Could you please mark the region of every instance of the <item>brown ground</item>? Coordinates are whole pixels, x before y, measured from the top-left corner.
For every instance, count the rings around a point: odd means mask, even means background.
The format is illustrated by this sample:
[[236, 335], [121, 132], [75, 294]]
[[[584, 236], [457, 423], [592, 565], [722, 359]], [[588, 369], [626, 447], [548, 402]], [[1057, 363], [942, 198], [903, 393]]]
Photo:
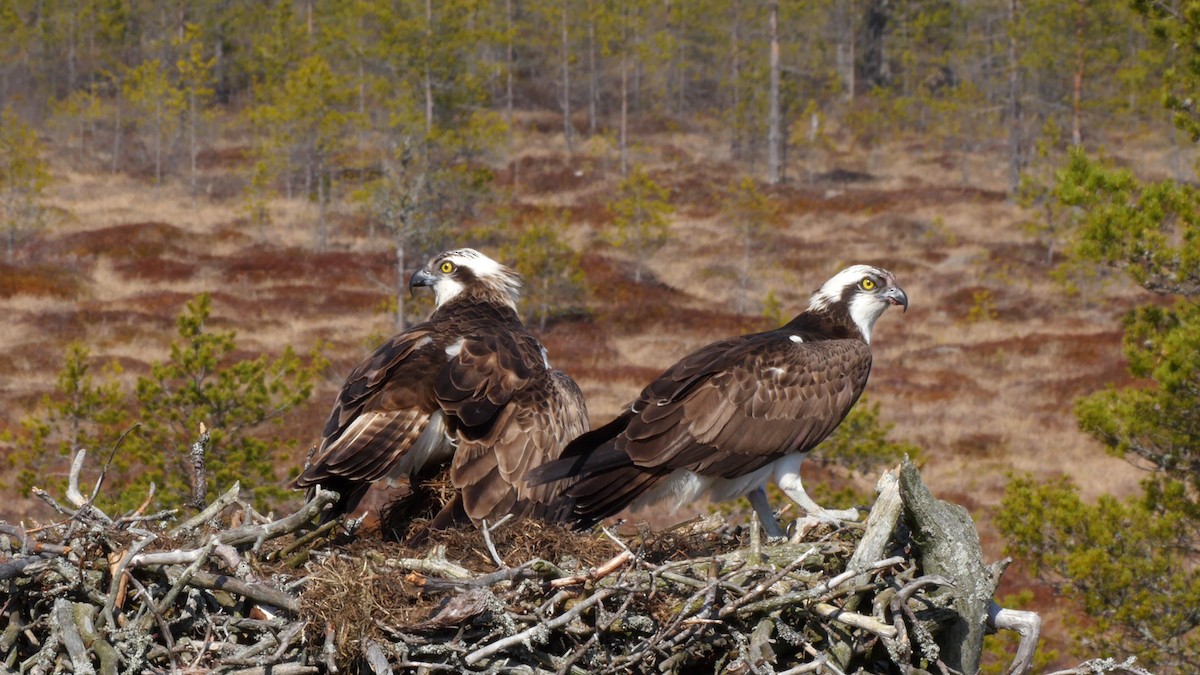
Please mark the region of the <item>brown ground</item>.
[[[991, 519], [1011, 470], [1073, 477], [1087, 497], [1134, 492], [1139, 475], [1077, 429], [1071, 409], [1075, 397], [1127, 379], [1120, 349], [1120, 315], [1147, 296], [1118, 277], [1072, 296], [1051, 280], [1044, 250], [1019, 226], [1025, 216], [1004, 198], [1003, 158], [999, 151], [971, 156], [972, 186], [961, 186], [958, 161], [913, 144], [897, 144], [865, 157], [852, 154], [830, 158], [824, 167], [869, 172], [873, 181], [786, 186], [771, 192], [781, 203], [782, 222], [756, 254], [753, 301], [774, 290], [788, 315], [801, 310], [811, 290], [847, 263], [876, 263], [893, 270], [912, 301], [908, 313], [889, 312], [875, 329], [875, 370], [867, 391], [899, 438], [923, 448], [923, 478], [936, 495], [964, 504], [976, 515], [989, 557], [1003, 555]], [[58, 163], [53, 202], [69, 216], [63, 224], [36, 237], [13, 265], [0, 263], [0, 433], [14, 430], [42, 394], [52, 388], [67, 343], [78, 338], [91, 347], [97, 365], [117, 359], [130, 377], [147, 371], [148, 362], [164, 357], [184, 301], [203, 290], [214, 293], [214, 324], [237, 329], [243, 350], [277, 352], [289, 344], [304, 352], [318, 340], [326, 341], [332, 366], [310, 405], [287, 421], [303, 449], [314, 442], [340, 379], [390, 326], [379, 308], [392, 278], [391, 259], [383, 241], [371, 241], [348, 207], [328, 251], [312, 251], [314, 207], [300, 200], [273, 204], [275, 223], [262, 232], [245, 224], [236, 190], [217, 189], [193, 202], [180, 180], [157, 189], [127, 176], [75, 172]], [[688, 350], [719, 337], [766, 327], [761, 318], [734, 314], [739, 243], [719, 211], [717, 195], [735, 173], [721, 149], [702, 136], [677, 135], [653, 140], [643, 157], [656, 179], [671, 186], [677, 206], [671, 243], [651, 257], [648, 283], [633, 285], [630, 263], [599, 236], [617, 164], [584, 153], [566, 160], [552, 138], [531, 138], [521, 158], [516, 194], [523, 205], [566, 207], [573, 223], [569, 238], [581, 251], [592, 294], [593, 323], [556, 323], [543, 335], [555, 364], [576, 376], [586, 393], [594, 422], [604, 422], [650, 378]], [[205, 175], [206, 184], [225, 186], [245, 161], [235, 149], [214, 155]], [[0, 518], [12, 520], [35, 512], [34, 502], [12, 494], [0, 507]], [[1009, 591], [1025, 585], [1016, 568], [1008, 574]], [[510, 169], [500, 169], [500, 183], [513, 188]], [[990, 318], [971, 320], [972, 308], [990, 310]], [[862, 488], [874, 483], [870, 476], [852, 479]], [[1038, 604], [1054, 603], [1043, 589]]]

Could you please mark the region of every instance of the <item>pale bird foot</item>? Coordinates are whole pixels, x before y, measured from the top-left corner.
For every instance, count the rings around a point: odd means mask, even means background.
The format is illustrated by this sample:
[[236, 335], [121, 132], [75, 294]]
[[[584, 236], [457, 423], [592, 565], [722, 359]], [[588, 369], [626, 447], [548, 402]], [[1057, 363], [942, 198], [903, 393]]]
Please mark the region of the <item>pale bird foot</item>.
[[823, 509], [810, 513], [796, 520], [793, 525], [793, 533], [789, 540], [793, 543], [797, 543], [805, 541], [808, 535], [822, 525], [828, 525], [835, 529], [852, 522], [858, 522], [861, 513], [856, 509], [850, 509], [836, 510]]

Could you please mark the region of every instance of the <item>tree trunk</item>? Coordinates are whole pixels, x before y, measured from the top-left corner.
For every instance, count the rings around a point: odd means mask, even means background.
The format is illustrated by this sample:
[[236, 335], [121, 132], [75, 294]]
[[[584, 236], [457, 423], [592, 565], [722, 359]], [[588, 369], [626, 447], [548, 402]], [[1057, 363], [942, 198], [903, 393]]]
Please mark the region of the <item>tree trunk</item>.
[[869, 0], [864, 19], [864, 43], [862, 53], [862, 73], [865, 84], [869, 87], [887, 86], [889, 80], [888, 65], [885, 53], [885, 39], [889, 18], [889, 0]]
[[562, 0], [560, 21], [561, 39], [561, 75], [562, 81], [560, 106], [563, 114], [564, 136], [566, 150], [569, 155], [573, 152], [573, 129], [571, 119], [570, 92], [570, 70], [569, 66], [570, 54], [568, 23], [568, 6], [569, 0]]
[[736, 161], [741, 159], [743, 151], [742, 142], [742, 129], [740, 86], [741, 51], [740, 40], [740, 0], [733, 0], [732, 5], [731, 38], [731, 68], [730, 77], [731, 99], [731, 123], [730, 150], [731, 158]]
[[432, 90], [432, 74], [431, 65], [432, 57], [428, 50], [432, 50], [433, 17], [432, 0], [426, 0], [425, 6], [426, 12], [426, 25], [425, 32], [427, 52], [425, 56], [423, 89], [424, 93], [426, 137], [431, 136], [434, 122], [434, 110]]
[[748, 288], [750, 271], [750, 260], [751, 238], [748, 228], [743, 231], [743, 254], [742, 269], [739, 282], [738, 313], [745, 314], [747, 310], [747, 301], [746, 297]]
[[515, 66], [514, 41], [514, 17], [513, 0], [505, 0], [507, 37], [506, 44], [506, 85], [505, 102], [506, 120], [509, 132], [509, 148], [510, 156], [514, 148], [514, 79], [513, 74]]
[[849, 41], [848, 45], [847, 94], [847, 99], [853, 101], [857, 95], [857, 32], [855, 22], [855, 18], [857, 14], [857, 0], [850, 0], [847, 18]]
[[769, 4], [768, 35], [770, 44], [769, 59], [769, 71], [768, 150], [768, 182], [773, 185], [779, 185], [783, 179], [783, 142], [780, 91], [780, 50], [778, 34], [778, 0], [772, 0]]
[[322, 161], [317, 168], [315, 178], [316, 182], [318, 205], [317, 234], [317, 247], [319, 251], [325, 250], [328, 242], [327, 221], [327, 206], [328, 198], [326, 186], [326, 172]]
[[189, 88], [189, 132], [190, 154], [190, 167], [191, 181], [190, 190], [194, 206], [197, 193], [198, 182], [197, 167], [198, 146], [197, 139], [197, 99], [195, 87], [193, 86]]
[[623, 52], [621, 59], [621, 103], [619, 141], [620, 171], [622, 178], [628, 177], [628, 156], [627, 133], [628, 103], [628, 56]]
[[163, 122], [163, 116], [161, 110], [161, 102], [156, 102], [155, 109], [155, 185], [160, 186], [162, 182], [161, 160], [162, 152]]
[[1073, 75], [1072, 100], [1072, 144], [1076, 146], [1082, 145], [1081, 112], [1086, 50], [1084, 42], [1085, 37], [1087, 4], [1085, 0], [1077, 0], [1076, 5], [1075, 28], [1075, 67]]
[[1024, 166], [1024, 160], [1022, 154], [1022, 134], [1023, 112], [1021, 106], [1021, 88], [1019, 54], [1017, 38], [1018, 21], [1021, 17], [1020, 0], [1010, 0], [1008, 10], [1009, 34], [1008, 39], [1009, 81], [1008, 101], [1009, 111], [1009, 195], [1015, 195], [1020, 185], [1020, 176]]
[[405, 262], [406, 254], [405, 239], [403, 233], [403, 226], [399, 225], [394, 234], [397, 279], [396, 286], [396, 313], [394, 319], [395, 331], [399, 333], [407, 330], [405, 306], [407, 286], [405, 276]]
[[543, 276], [541, 282], [541, 296], [540, 309], [539, 332], [544, 333], [546, 329], [547, 319], [549, 311], [549, 303], [548, 299], [549, 293], [549, 280], [548, 276]]
[[588, 5], [588, 43], [589, 77], [588, 117], [589, 135], [594, 136], [597, 132], [598, 125], [597, 118], [598, 88], [599, 90], [596, 56], [595, 18], [592, 3]]

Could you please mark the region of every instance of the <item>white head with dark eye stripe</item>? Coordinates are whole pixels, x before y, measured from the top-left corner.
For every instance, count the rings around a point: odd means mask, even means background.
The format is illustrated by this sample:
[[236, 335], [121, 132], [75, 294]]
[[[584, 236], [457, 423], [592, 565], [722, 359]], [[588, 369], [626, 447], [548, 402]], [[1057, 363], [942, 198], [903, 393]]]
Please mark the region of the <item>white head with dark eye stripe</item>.
[[434, 290], [436, 307], [440, 307], [457, 298], [467, 296], [479, 300], [498, 302], [515, 309], [522, 283], [516, 272], [474, 249], [464, 248], [444, 252], [435, 256], [422, 268], [412, 275], [410, 289], [426, 286]]
[[881, 268], [865, 265], [854, 265], [841, 271], [826, 282], [811, 298], [808, 311], [825, 311], [839, 305], [844, 307], [866, 342], [870, 342], [871, 332], [876, 321], [889, 306], [900, 305], [907, 311], [908, 299], [904, 291], [897, 285], [893, 274]]

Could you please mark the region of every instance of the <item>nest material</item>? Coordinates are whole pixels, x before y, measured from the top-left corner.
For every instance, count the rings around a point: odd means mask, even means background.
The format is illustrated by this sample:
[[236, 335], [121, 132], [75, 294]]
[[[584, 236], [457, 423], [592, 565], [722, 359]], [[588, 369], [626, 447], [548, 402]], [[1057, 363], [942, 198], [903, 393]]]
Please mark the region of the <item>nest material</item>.
[[[76, 498], [71, 509], [42, 494], [63, 516], [36, 531], [0, 524], [0, 580], [6, 592], [0, 647], [4, 667], [29, 672], [109, 673], [198, 669], [237, 673], [396, 672], [735, 672], [774, 672], [821, 667], [876, 672], [964, 668], [952, 625], [964, 618], [952, 586], [961, 581], [924, 570], [921, 550], [937, 544], [911, 536], [892, 477], [889, 499], [880, 498], [865, 525], [813, 529], [787, 543], [766, 544], [749, 528], [732, 528], [720, 518], [662, 531], [578, 533], [531, 521], [515, 521], [484, 531], [469, 529], [435, 533], [417, 550], [372, 535], [344, 543], [333, 525], [314, 530], [315, 517], [337, 497], [322, 490], [299, 512], [280, 519], [265, 519], [237, 500], [236, 489], [187, 523], [168, 529], [169, 513], [111, 518]], [[221, 527], [232, 514], [245, 524], [232, 529]]]

